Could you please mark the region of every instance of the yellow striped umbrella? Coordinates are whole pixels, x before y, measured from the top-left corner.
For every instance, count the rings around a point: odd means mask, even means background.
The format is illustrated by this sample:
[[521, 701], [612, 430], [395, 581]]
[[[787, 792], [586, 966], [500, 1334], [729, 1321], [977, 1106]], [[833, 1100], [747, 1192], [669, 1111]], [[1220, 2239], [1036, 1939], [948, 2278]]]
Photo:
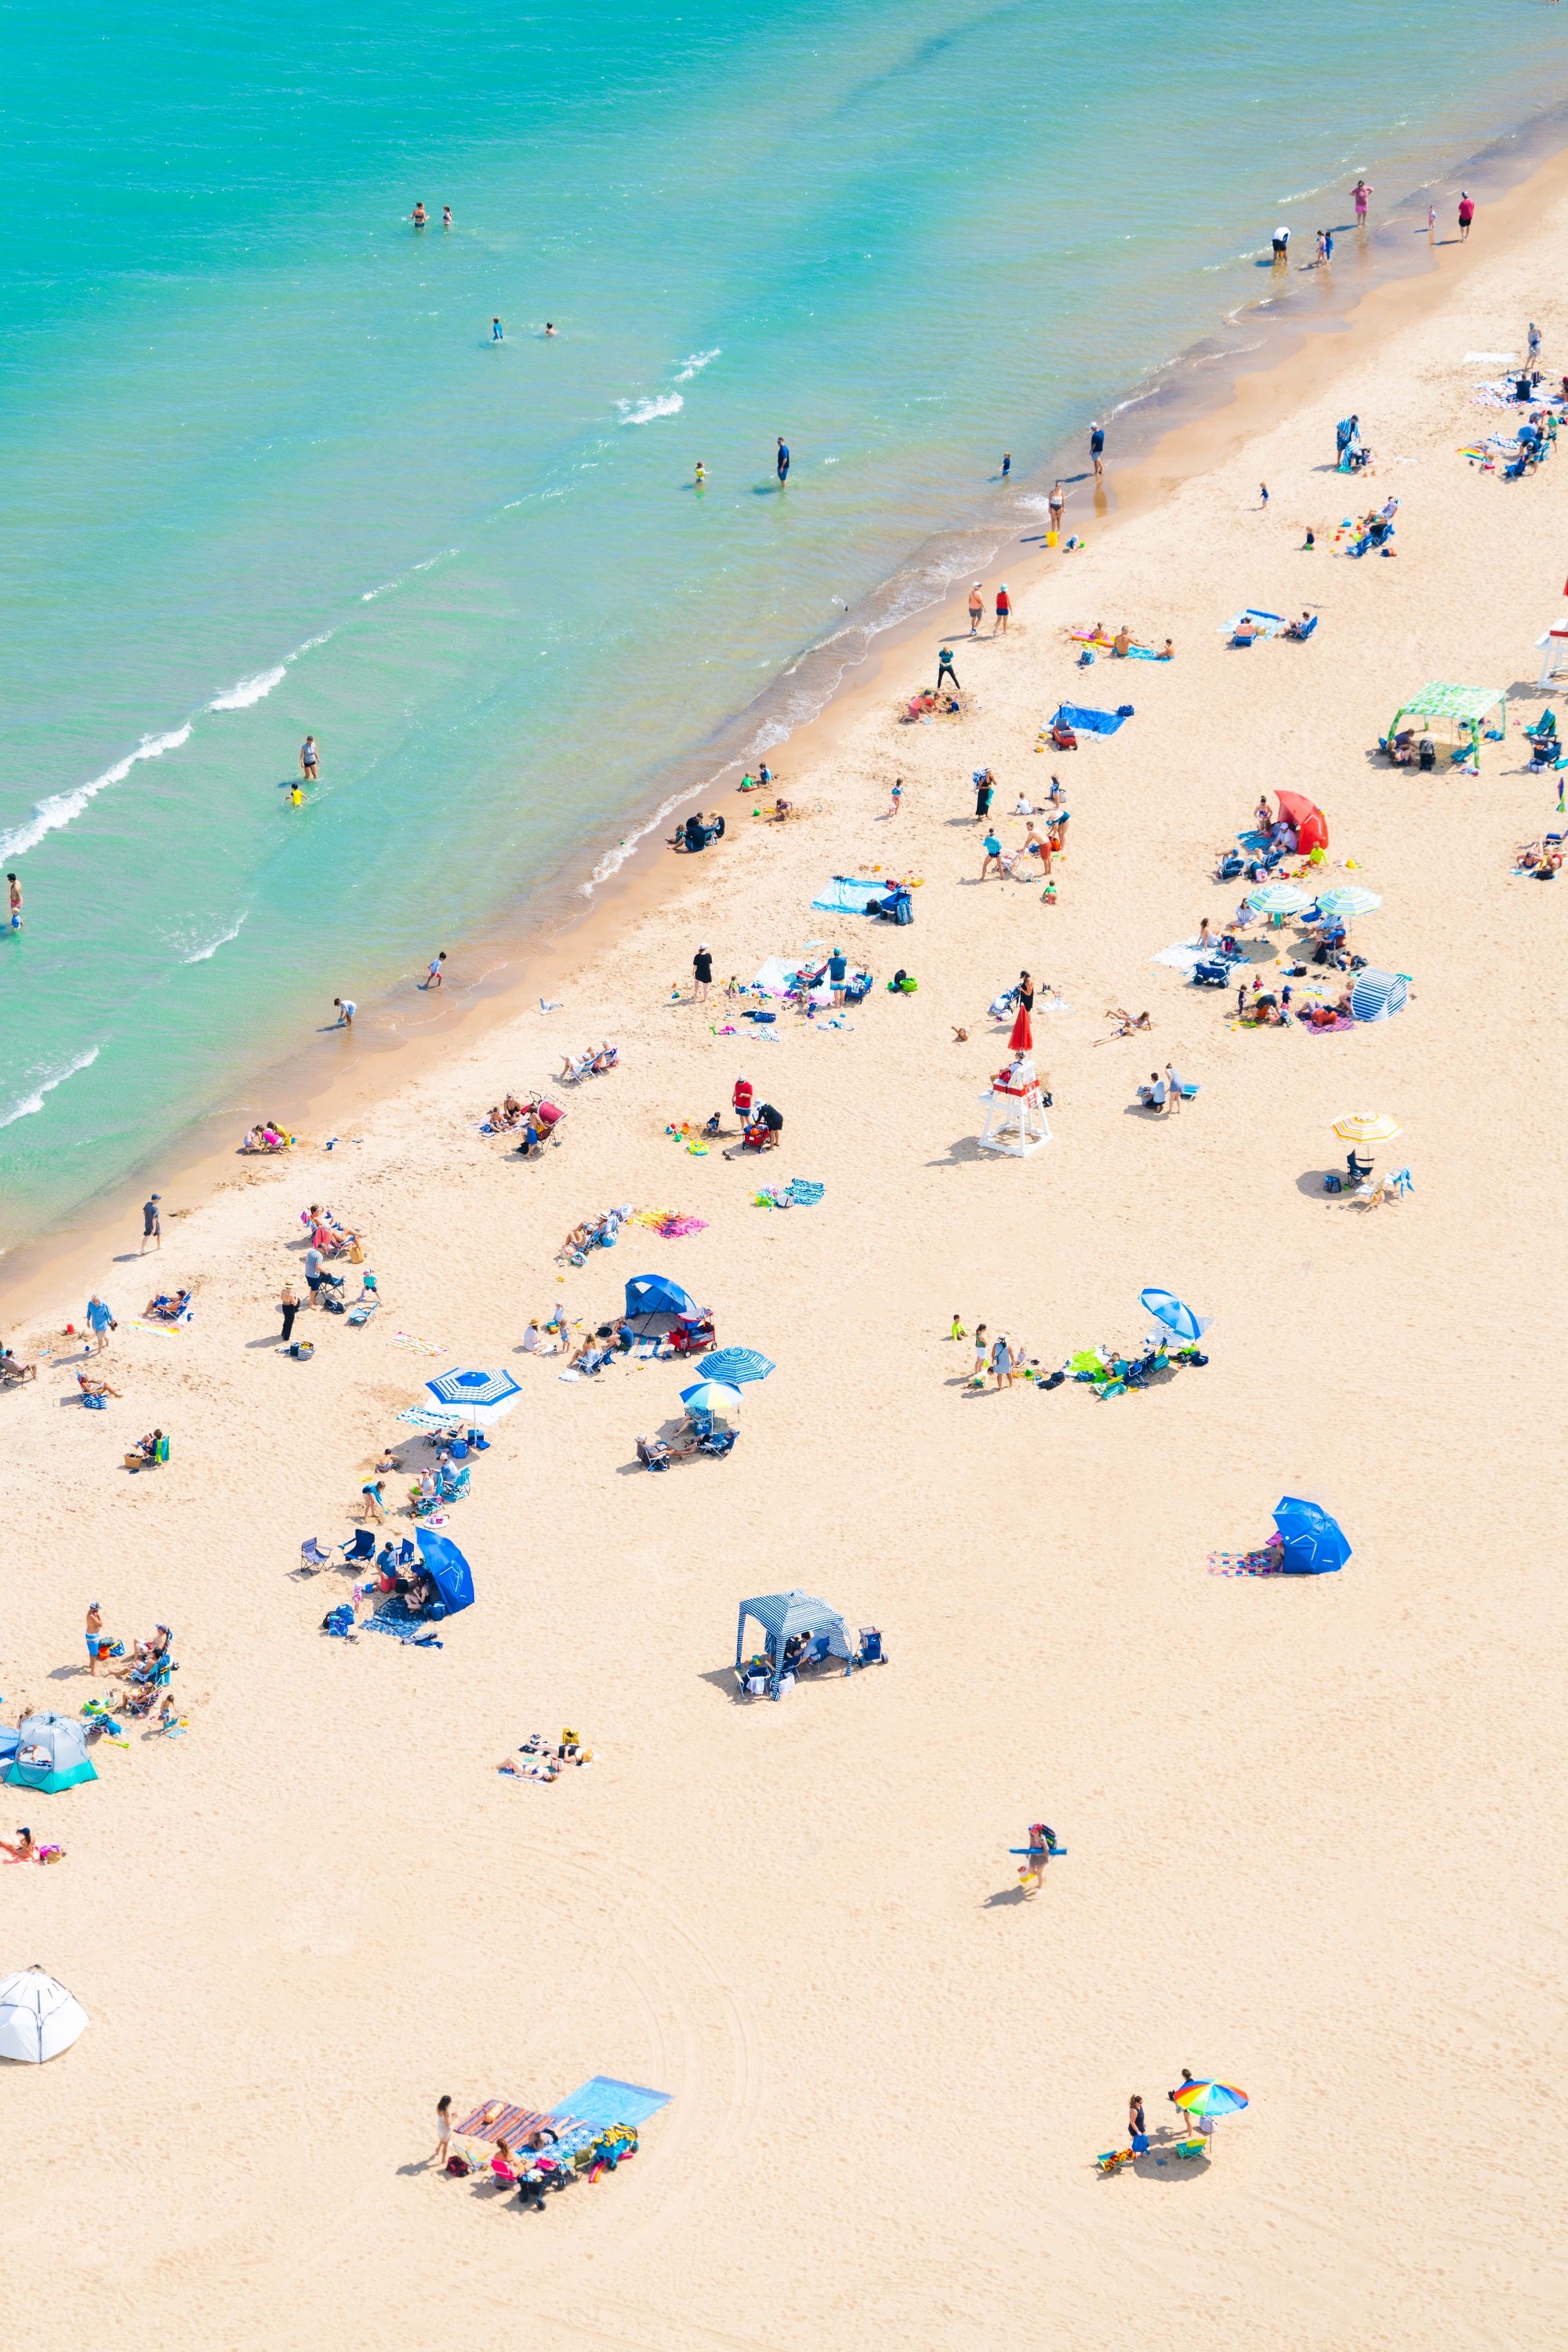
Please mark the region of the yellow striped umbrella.
[[1352, 1144], [1364, 1144], [1389, 1140], [1399, 1136], [1402, 1130], [1397, 1121], [1386, 1114], [1363, 1111], [1351, 1114], [1333, 1124], [1332, 1132], [1340, 1139]]

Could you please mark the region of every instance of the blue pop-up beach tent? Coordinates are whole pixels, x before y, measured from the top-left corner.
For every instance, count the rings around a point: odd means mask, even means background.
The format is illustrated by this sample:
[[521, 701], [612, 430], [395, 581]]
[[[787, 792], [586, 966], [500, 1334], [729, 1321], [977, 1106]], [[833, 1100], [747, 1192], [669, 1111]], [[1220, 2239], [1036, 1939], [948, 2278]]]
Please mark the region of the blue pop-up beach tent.
[[433, 1530], [421, 1528], [416, 1532], [423, 1565], [448, 1617], [473, 1604], [475, 1594], [471, 1570], [466, 1558], [450, 1539]]
[[1068, 729], [1079, 733], [1113, 734], [1126, 719], [1135, 715], [1133, 706], [1125, 704], [1113, 712], [1085, 706], [1078, 706], [1063, 702], [1058, 709], [1051, 724]]
[[667, 1277], [650, 1276], [627, 1279], [625, 1291], [625, 1314], [635, 1322], [643, 1318], [657, 1317], [678, 1319], [685, 1318], [696, 1318], [700, 1311], [689, 1296], [679, 1284]]
[[53, 1793], [98, 1778], [96, 1768], [87, 1751], [84, 1724], [76, 1719], [47, 1711], [25, 1717], [18, 1727], [17, 1742], [5, 1777], [9, 1785]]

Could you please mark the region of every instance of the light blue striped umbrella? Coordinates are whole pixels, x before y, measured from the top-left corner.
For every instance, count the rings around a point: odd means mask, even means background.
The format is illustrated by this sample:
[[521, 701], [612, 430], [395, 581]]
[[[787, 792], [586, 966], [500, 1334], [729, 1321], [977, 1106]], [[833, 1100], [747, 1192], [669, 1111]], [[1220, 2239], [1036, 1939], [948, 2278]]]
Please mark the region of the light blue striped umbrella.
[[1177, 1339], [1194, 1344], [1210, 1326], [1211, 1318], [1198, 1316], [1193, 1309], [1166, 1290], [1150, 1286], [1141, 1293], [1141, 1305]]
[[740, 1390], [727, 1382], [704, 1380], [680, 1392], [681, 1401], [693, 1415], [700, 1415], [732, 1412], [740, 1407], [742, 1401]]
[[1365, 1023], [1392, 1017], [1405, 1007], [1408, 1001], [1408, 982], [1405, 975], [1379, 971], [1369, 967], [1357, 975], [1352, 988], [1352, 1012], [1355, 1020]]
[[700, 1369], [706, 1378], [734, 1384], [764, 1379], [775, 1367], [773, 1361], [756, 1350], [744, 1348], [731, 1348], [711, 1352], [700, 1360]]
[[1361, 886], [1342, 886], [1319, 894], [1318, 906], [1323, 913], [1341, 919], [1352, 919], [1376, 910], [1384, 904], [1380, 896]]
[[1302, 911], [1310, 902], [1308, 896], [1295, 885], [1286, 882], [1274, 882], [1260, 887], [1247, 893], [1247, 904], [1258, 912], [1278, 918]]
[[479, 1406], [494, 1404], [513, 1394], [521, 1393], [520, 1385], [507, 1370], [457, 1370], [426, 1382], [426, 1388], [440, 1402], [463, 1406]]

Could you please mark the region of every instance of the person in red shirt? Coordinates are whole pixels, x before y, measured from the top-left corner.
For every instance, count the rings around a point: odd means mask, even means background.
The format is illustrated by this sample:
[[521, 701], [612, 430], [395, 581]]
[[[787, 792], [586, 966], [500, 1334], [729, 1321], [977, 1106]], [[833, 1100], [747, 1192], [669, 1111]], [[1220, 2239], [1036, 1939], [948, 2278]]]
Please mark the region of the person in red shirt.
[[1474, 201], [1466, 191], [1462, 191], [1458, 214], [1461, 242], [1467, 242], [1476, 208]]
[[995, 603], [995, 625], [997, 633], [1006, 635], [1011, 609], [1010, 596], [1005, 584], [1000, 584], [996, 593]]
[[742, 1129], [750, 1123], [753, 1097], [753, 1088], [751, 1082], [742, 1076], [737, 1079], [733, 1092], [732, 1106]]

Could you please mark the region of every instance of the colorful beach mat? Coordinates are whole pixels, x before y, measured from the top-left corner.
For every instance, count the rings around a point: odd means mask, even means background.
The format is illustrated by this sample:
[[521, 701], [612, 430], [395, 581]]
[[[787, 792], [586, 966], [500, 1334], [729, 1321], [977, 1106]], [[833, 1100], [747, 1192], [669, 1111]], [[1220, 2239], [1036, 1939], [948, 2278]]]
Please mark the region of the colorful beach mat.
[[1279, 1546], [1271, 1546], [1239, 1554], [1218, 1550], [1208, 1555], [1208, 1573], [1227, 1576], [1258, 1576], [1283, 1573], [1280, 1565], [1281, 1553]]

